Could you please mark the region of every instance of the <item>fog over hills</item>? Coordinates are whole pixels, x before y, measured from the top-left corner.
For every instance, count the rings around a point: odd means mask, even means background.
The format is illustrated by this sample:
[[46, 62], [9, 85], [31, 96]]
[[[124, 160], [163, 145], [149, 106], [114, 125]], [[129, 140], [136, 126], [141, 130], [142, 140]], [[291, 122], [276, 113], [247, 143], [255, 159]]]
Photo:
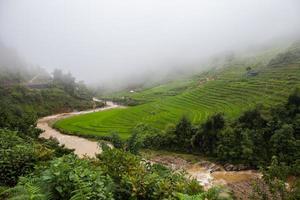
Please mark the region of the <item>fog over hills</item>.
[[67, 71], [71, 71], [78, 79], [82, 79], [88, 83], [108, 87], [123, 87], [130, 84], [149, 82], [180, 74], [202, 69], [202, 63], [209, 57], [227, 52], [235, 52], [240, 50], [269, 45], [276, 41], [294, 41], [300, 33], [300, 2], [296, 0], [242, 0], [231, 0], [227, 1], [211, 0], [200, 1], [196, 0], [154, 0], [150, 1], [142, 0], [130, 0], [126, 1], [116, 0], [51, 0], [46, 1], [30, 0], [25, 1], [11, 0], [0, 0], [0, 38], [5, 45], [16, 50], [27, 62], [33, 65], [39, 65], [51, 71], [55, 68], [61, 68]]

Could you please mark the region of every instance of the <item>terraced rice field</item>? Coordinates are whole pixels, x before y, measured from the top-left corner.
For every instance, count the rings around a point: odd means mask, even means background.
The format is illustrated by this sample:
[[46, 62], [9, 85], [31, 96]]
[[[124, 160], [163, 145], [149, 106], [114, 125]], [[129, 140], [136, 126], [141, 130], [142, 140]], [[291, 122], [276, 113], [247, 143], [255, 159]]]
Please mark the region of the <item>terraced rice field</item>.
[[[238, 116], [241, 112], [262, 103], [267, 106], [283, 102], [291, 91], [296, 87], [300, 87], [300, 63], [295, 63], [287, 66], [277, 67], [265, 67], [257, 68], [259, 75], [252, 77], [246, 77], [245, 66], [239, 67], [230, 67], [215, 73], [215, 80], [210, 80], [200, 84], [198, 79], [189, 80], [174, 87], [169, 86], [161, 86], [147, 90], [132, 94], [133, 98], [148, 99], [148, 103], [132, 107], [111, 110], [68, 118], [56, 123], [55, 127], [69, 133], [73, 133], [83, 135], [108, 136], [114, 131], [119, 133], [124, 140], [130, 136], [132, 128], [141, 122], [162, 129], [168, 124], [177, 122], [181, 116], [185, 115], [189, 117], [193, 123], [200, 123], [214, 113], [220, 112], [225, 113], [225, 116], [230, 118]], [[171, 95], [162, 95], [168, 94], [172, 91], [176, 92], [176, 88], [181, 91], [179, 94]]]

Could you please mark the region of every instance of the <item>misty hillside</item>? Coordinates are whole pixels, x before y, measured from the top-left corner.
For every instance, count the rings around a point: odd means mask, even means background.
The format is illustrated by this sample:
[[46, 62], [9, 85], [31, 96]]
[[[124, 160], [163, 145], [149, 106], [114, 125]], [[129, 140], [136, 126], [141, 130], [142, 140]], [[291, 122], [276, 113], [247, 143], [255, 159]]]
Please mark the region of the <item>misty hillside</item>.
[[[194, 123], [201, 123], [214, 113], [219, 112], [224, 113], [226, 117], [231, 118], [238, 117], [242, 112], [259, 105], [270, 106], [282, 103], [294, 88], [300, 86], [299, 47], [298, 43], [280, 53], [275, 53], [271, 56], [262, 56], [269, 55], [269, 51], [251, 58], [248, 57], [244, 59], [238, 58], [234, 59], [227, 63], [222, 67], [215, 68], [196, 76], [186, 79], [175, 81], [162, 85], [144, 90], [134, 90], [117, 93], [107, 98], [131, 107], [124, 109], [120, 109], [71, 118], [58, 122], [55, 126], [58, 128], [71, 133], [76, 131], [76, 134], [100, 136], [109, 136], [111, 132], [115, 131], [121, 134], [121, 138], [129, 138], [131, 131], [138, 123], [144, 123], [163, 130], [168, 124], [177, 122], [181, 116], [185, 115]], [[275, 68], [272, 63], [276, 60], [282, 60], [284, 56], [284, 62], [278, 63]], [[285, 55], [296, 55], [290, 58]]]
[[48, 82], [50, 78], [51, 78], [49, 74], [46, 70], [42, 68], [37, 66], [33, 66], [29, 64], [21, 57], [19, 55], [15, 50], [7, 47], [0, 42], [0, 83], [3, 87], [4, 85], [9, 86], [17, 84], [26, 84], [30, 83], [30, 81], [36, 77], [39, 77], [39, 83]]
[[[33, 123], [39, 117], [51, 114], [76, 110], [92, 109], [95, 103], [92, 102], [92, 92], [88, 89], [84, 83], [76, 81], [74, 77], [70, 74], [65, 74], [60, 70], [55, 70], [52, 76], [48, 74], [44, 68], [31, 66], [21, 59], [15, 51], [0, 44], [0, 113], [1, 117], [0, 124], [2, 128], [7, 127], [13, 129], [17, 127], [25, 121], [30, 121]], [[95, 106], [102, 106], [102, 103], [99, 103]]]

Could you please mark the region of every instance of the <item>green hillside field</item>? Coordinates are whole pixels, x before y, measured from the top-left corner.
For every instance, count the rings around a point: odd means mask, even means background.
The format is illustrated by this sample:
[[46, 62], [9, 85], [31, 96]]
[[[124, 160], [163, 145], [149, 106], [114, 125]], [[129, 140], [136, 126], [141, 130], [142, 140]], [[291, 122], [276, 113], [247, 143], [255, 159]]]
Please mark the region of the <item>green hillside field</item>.
[[[187, 79], [170, 82], [166, 84], [133, 93], [119, 93], [118, 96], [127, 95], [131, 98], [146, 102], [140, 105], [125, 108], [121, 108], [72, 117], [56, 122], [54, 127], [66, 133], [87, 136], [110, 136], [112, 132], [117, 132], [123, 140], [130, 136], [132, 130], [137, 124], [143, 123], [163, 130], [169, 124], [176, 123], [184, 114], [194, 123], [201, 123], [211, 115], [220, 112], [224, 113], [227, 118], [233, 118], [238, 116], [241, 112], [260, 104], [268, 106], [283, 102], [294, 88], [300, 87], [300, 64], [299, 59], [291, 58], [284, 54], [280, 54], [270, 62], [257, 57], [247, 60], [231, 62], [229, 66], [214, 69], [196, 76]], [[257, 76], [247, 76], [246, 67], [251, 67], [253, 71], [258, 72]]]

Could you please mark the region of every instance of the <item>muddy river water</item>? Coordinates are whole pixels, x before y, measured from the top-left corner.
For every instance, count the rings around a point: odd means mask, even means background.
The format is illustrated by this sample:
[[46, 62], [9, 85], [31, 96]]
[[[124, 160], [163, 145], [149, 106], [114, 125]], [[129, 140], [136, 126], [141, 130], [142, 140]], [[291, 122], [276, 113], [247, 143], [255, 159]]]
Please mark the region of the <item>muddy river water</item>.
[[86, 139], [81, 137], [70, 135], [63, 134], [51, 127], [51, 124], [57, 120], [77, 115], [90, 113], [94, 112], [98, 112], [110, 109], [121, 107], [121, 106], [108, 101], [105, 107], [92, 110], [76, 112], [58, 114], [45, 117], [39, 119], [36, 126], [44, 131], [40, 136], [40, 137], [48, 139], [52, 137], [57, 139], [61, 145], [65, 145], [66, 147], [70, 149], [74, 149], [76, 154], [80, 157], [82, 157], [85, 155], [90, 157], [94, 157], [97, 153], [101, 152], [101, 150], [98, 146], [97, 142]]

